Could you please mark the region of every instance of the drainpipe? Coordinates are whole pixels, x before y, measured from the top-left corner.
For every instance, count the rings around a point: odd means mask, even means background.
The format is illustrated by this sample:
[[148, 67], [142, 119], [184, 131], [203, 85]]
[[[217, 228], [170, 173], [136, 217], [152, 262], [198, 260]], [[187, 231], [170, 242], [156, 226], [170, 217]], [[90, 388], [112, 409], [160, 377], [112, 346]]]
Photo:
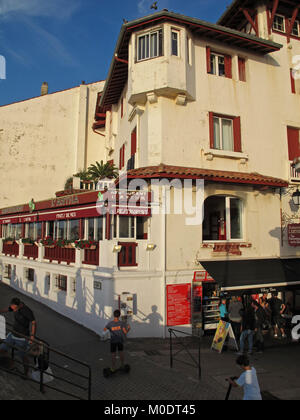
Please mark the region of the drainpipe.
[[164, 311], [164, 322], [163, 339], [167, 338], [166, 337], [167, 319], [167, 312], [166, 291], [167, 284], [166, 279], [166, 264], [167, 266], [166, 259], [166, 237], [167, 231], [166, 227], [167, 225], [166, 204], [166, 187], [162, 185], [162, 208], [161, 206], [162, 212], [162, 252], [163, 262], [162, 266], [163, 284], [163, 289]]

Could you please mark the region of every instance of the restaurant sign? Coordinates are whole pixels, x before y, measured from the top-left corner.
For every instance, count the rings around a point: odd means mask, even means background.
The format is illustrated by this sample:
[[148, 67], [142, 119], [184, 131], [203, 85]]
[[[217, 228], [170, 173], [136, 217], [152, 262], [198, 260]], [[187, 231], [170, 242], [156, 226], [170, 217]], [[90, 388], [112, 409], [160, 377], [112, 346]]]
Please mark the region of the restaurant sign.
[[288, 242], [290, 246], [295, 247], [300, 246], [300, 224], [289, 224], [288, 227]]

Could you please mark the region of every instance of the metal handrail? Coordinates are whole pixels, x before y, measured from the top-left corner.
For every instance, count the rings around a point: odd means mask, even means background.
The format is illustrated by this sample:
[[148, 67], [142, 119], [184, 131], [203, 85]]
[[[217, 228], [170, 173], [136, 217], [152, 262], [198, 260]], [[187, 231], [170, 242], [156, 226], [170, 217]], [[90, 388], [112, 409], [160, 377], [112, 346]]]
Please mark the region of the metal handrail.
[[[198, 371], [198, 377], [200, 381], [201, 379], [202, 372], [201, 365], [201, 338], [192, 334], [182, 331], [171, 328], [168, 329], [168, 330], [170, 334], [170, 367], [173, 368], [174, 360], [178, 361], [185, 364], [193, 367], [197, 367]], [[173, 350], [173, 337], [178, 338], [176, 339], [180, 339], [182, 338], [175, 334], [178, 333], [183, 334], [194, 339], [198, 339], [198, 356], [197, 361], [194, 357], [190, 352], [188, 347], [184, 344], [182, 340], [179, 341], [179, 343], [183, 348], [175, 353], [174, 355]], [[175, 356], [176, 356], [184, 350], [186, 350], [186, 352], [190, 357], [194, 363], [192, 364], [182, 360], [176, 359]]]
[[[87, 386], [82, 386], [77, 383], [53, 374], [54, 373], [49, 374], [52, 378], [71, 385], [76, 388], [81, 390], [87, 392], [87, 398], [83, 398], [65, 390], [44, 383], [45, 370], [42, 368], [27, 364], [28, 367], [40, 372], [40, 392], [44, 394], [45, 392], [45, 388], [50, 389], [79, 400], [91, 400], [92, 395], [91, 394], [91, 366], [86, 363], [79, 360], [56, 349], [50, 347], [48, 343], [37, 337], [33, 341], [29, 337], [14, 331], [11, 324], [7, 323], [8, 331], [12, 335], [16, 334], [18, 338], [23, 338], [32, 343], [32, 345], [25, 353], [29, 354], [34, 346], [43, 346], [42, 356], [47, 352], [47, 356], [50, 362], [50, 355], [54, 354], [83, 367], [89, 372], [85, 375], [79, 373], [51, 361], [51, 366], [55, 366], [64, 372], [70, 373], [78, 378], [83, 379], [87, 381]], [[22, 374], [0, 366], [1, 370], [14, 375], [22, 377]], [[15, 363], [24, 364], [14, 359], [14, 351], [21, 351], [13, 346], [6, 344], [12, 349], [12, 359]], [[36, 383], [32, 378], [26, 378], [30, 381]], [[39, 357], [34, 355], [31, 357]]]

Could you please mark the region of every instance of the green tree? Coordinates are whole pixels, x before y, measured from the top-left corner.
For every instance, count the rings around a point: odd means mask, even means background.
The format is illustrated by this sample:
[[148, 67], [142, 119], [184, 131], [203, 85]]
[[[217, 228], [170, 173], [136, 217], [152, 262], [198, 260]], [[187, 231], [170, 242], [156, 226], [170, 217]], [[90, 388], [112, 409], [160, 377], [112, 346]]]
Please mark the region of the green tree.
[[101, 163], [97, 162], [96, 163], [89, 166], [87, 171], [90, 175], [90, 179], [94, 181], [98, 181], [105, 178], [114, 179], [115, 179], [119, 176], [118, 170], [116, 166], [108, 162], [104, 164], [102, 160], [101, 159]]

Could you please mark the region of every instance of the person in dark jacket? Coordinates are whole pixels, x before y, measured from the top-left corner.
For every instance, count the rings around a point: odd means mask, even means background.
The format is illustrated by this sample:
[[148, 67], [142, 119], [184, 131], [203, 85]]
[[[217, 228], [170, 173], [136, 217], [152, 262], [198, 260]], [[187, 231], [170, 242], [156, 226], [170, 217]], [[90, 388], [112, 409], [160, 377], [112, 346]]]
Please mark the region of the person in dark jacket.
[[257, 344], [258, 353], [262, 353], [264, 350], [264, 345], [263, 326], [266, 321], [266, 315], [265, 311], [261, 305], [257, 302], [253, 300], [252, 305], [252, 306], [254, 310], [255, 318], [255, 332]]
[[255, 329], [255, 317], [254, 310], [250, 304], [245, 310], [242, 315], [242, 324], [240, 340], [240, 350], [239, 354], [244, 354], [245, 342], [247, 338], [248, 341], [248, 354], [251, 355], [253, 351], [253, 341]]

